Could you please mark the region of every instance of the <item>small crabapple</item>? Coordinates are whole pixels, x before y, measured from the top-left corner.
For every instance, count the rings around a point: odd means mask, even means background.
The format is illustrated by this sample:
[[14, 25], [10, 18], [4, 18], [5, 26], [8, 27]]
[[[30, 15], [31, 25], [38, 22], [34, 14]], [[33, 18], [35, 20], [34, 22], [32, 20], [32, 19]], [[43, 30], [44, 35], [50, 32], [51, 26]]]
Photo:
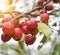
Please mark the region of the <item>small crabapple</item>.
[[45, 9], [49, 11], [53, 9], [53, 6], [51, 4], [47, 4], [45, 7]]
[[43, 4], [44, 0], [38, 0], [37, 4], [38, 2], [38, 6], [41, 6]]
[[20, 28], [16, 28], [14, 29], [14, 33], [12, 37], [12, 38], [17, 41], [21, 39], [23, 34], [22, 30]]
[[38, 28], [30, 28], [30, 32], [32, 35], [36, 35], [38, 32]]
[[38, 24], [35, 20], [31, 20], [27, 21], [27, 26], [30, 28], [35, 28], [39, 25]]
[[10, 21], [13, 19], [13, 16], [9, 14], [4, 14], [4, 16], [2, 20], [2, 23]]
[[19, 27], [22, 28], [23, 26], [27, 26], [27, 22], [23, 21], [21, 22], [19, 22]]
[[25, 42], [27, 45], [31, 45], [35, 42], [36, 38], [36, 37], [31, 35], [27, 35], [25, 39]]
[[53, 0], [54, 3], [58, 3], [60, 1], [58, 0]]
[[3, 22], [2, 28], [3, 32], [7, 35], [8, 33], [8, 35], [12, 35], [14, 31], [14, 25], [13, 24], [9, 22], [5, 22], [4, 24]]
[[46, 13], [46, 10], [45, 9], [41, 9], [40, 12], [40, 14]]
[[49, 18], [49, 15], [46, 13], [42, 13], [44, 14], [41, 14], [40, 18], [41, 16], [41, 20], [43, 23], [48, 22]]
[[25, 34], [31, 33], [28, 31], [30, 31], [28, 27], [29, 26], [24, 26], [23, 25], [22, 30]]
[[1, 39], [4, 43], [5, 42], [9, 41], [11, 38], [11, 37], [6, 35], [3, 33], [2, 32]]

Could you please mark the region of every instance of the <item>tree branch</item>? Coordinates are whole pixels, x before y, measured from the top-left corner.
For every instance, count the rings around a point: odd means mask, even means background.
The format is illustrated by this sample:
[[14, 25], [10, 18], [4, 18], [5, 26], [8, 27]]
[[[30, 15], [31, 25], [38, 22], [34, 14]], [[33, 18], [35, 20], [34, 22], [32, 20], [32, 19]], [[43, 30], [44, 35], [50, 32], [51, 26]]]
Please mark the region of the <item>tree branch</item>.
[[[26, 15], [30, 14], [35, 11], [38, 10], [42, 9], [45, 5], [51, 2], [53, 0], [50, 0], [44, 4], [42, 5], [44, 6], [37, 7], [33, 9], [32, 10], [25, 13], [23, 13], [16, 17], [11, 20], [10, 22], [15, 22], [13, 21], [18, 20], [22, 17]], [[3, 26], [1, 25], [0, 25], [1, 28]]]
[[50, 0], [43, 5], [44, 6], [38, 7], [37, 7], [33, 9], [32, 10], [25, 13], [23, 13], [16, 17], [12, 20], [9, 22], [12, 22], [20, 18], [25, 15], [29, 14], [37, 10], [38, 10], [42, 9], [45, 5], [51, 2], [53, 0]]

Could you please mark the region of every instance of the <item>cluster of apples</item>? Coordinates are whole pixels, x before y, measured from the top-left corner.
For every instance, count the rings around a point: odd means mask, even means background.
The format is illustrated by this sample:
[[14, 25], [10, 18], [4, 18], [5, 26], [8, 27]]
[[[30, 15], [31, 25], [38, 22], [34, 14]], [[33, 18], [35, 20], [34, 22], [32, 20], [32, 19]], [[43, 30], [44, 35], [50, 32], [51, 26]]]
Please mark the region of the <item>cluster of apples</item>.
[[[2, 30], [3, 32], [1, 36], [1, 40], [4, 42], [6, 42], [10, 40], [12, 38], [16, 41], [18, 41], [22, 39], [23, 34], [26, 34], [25, 41], [26, 44], [29, 45], [33, 44], [34, 43], [36, 39], [36, 35], [38, 32], [38, 22], [34, 20], [29, 20], [20, 22], [19, 20], [15, 20], [14, 22], [10, 22], [13, 18], [21, 14], [17, 13], [14, 13], [13, 15], [7, 14], [5, 14], [2, 20], [3, 25], [2, 26]], [[44, 7], [45, 8], [40, 10], [40, 15], [41, 13], [40, 18], [41, 22], [46, 23], [44, 24], [48, 24], [49, 18], [49, 16], [47, 12], [48, 11], [52, 10], [53, 8], [52, 4], [48, 4]], [[42, 3], [45, 1], [45, 2], [49, 0], [47, 0], [38, 0], [37, 4], [40, 6], [44, 4]], [[60, 0], [51, 0], [55, 3], [56, 3], [60, 2]]]
[[35, 35], [38, 33], [38, 25], [37, 21], [33, 20], [24, 21], [20, 22], [19, 20], [13, 21], [15, 22], [10, 22], [14, 17], [15, 16], [17, 15], [11, 16], [13, 15], [7, 14], [5, 14], [2, 20], [3, 26], [2, 24], [2, 28], [3, 34], [2, 32], [1, 38], [3, 42], [7, 42], [8, 41], [12, 38], [16, 41], [22, 40], [21, 39], [23, 35], [23, 33], [27, 35], [26, 36], [25, 41], [27, 45], [29, 45], [33, 44], [36, 39]]
[[[35, 20], [31, 20], [33, 19], [29, 20], [20, 22], [21, 21], [17, 20], [13, 22], [8, 22], [11, 21], [14, 17], [9, 14], [5, 14], [4, 18], [2, 20], [3, 26], [2, 24], [2, 28], [3, 34], [2, 32], [1, 38], [3, 42], [7, 42], [8, 41], [12, 38], [16, 41], [22, 40], [21, 39], [23, 35], [23, 32], [26, 36], [25, 39], [25, 43], [28, 45], [30, 45], [34, 43], [36, 39], [36, 35], [38, 32], [38, 22]], [[49, 15], [47, 13], [43, 13], [41, 16], [42, 23], [43, 22], [47, 22], [49, 19]]]
[[[49, 11], [53, 9], [53, 5], [52, 4], [48, 4], [43, 8], [47, 11]], [[37, 5], [37, 6], [41, 7], [39, 6], [43, 6], [44, 2], [48, 2], [50, 0], [38, 0]], [[60, 3], [60, 0], [51, 0], [53, 4], [54, 3]]]
[[[49, 3], [48, 5], [47, 3], [45, 7], [44, 5], [44, 8], [40, 10], [40, 15], [41, 19], [40, 20], [44, 23], [48, 25], [49, 16], [47, 12], [48, 11], [54, 10], [53, 9], [53, 5]], [[44, 2], [50, 1], [48, 0], [38, 0], [37, 4], [38, 6], [42, 6]], [[53, 0], [55, 1], [57, 0]]]
[[[46, 7], [45, 5], [44, 8], [40, 10], [41, 17], [40, 15], [41, 18], [41, 21], [46, 24], [48, 25], [49, 16], [47, 12], [53, 10], [53, 4], [49, 4], [51, 3], [47, 4], [46, 3]], [[42, 6], [44, 2], [50, 1], [48, 0], [38, 0], [38, 4], [37, 2], [38, 6]], [[53, 3], [60, 3], [60, 0], [52, 0]]]

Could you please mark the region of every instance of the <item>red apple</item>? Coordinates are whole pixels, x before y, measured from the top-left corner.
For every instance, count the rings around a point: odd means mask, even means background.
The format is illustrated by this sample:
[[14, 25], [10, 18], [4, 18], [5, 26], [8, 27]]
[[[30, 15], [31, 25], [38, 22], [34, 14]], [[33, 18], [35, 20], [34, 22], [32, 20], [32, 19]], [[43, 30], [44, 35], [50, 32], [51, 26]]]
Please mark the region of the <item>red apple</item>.
[[27, 45], [31, 45], [35, 42], [36, 38], [36, 37], [31, 35], [27, 35], [25, 39], [25, 42]]
[[21, 22], [19, 22], [19, 27], [22, 28], [23, 26], [27, 26], [27, 22], [23, 21]]
[[24, 26], [23, 25], [22, 30], [25, 34], [31, 33], [28, 31], [30, 31], [28, 27], [29, 26]]
[[9, 22], [5, 22], [4, 24], [3, 22], [2, 28], [3, 32], [7, 35], [8, 33], [8, 35], [12, 35], [14, 31], [14, 25], [13, 24]]
[[47, 4], [45, 7], [45, 9], [49, 11], [53, 9], [53, 8], [52, 4]]
[[40, 14], [46, 13], [46, 10], [45, 9], [41, 9], [40, 12]]
[[53, 0], [54, 3], [58, 3], [60, 1], [58, 0]]
[[1, 36], [1, 40], [4, 42], [6, 42], [10, 40], [11, 38], [12, 37], [5, 35], [4, 32]]
[[37, 4], [38, 2], [38, 6], [44, 5], [43, 4], [44, 0], [38, 0]]
[[2, 23], [10, 21], [13, 19], [12, 15], [8, 14], [4, 14], [4, 18], [2, 19]]
[[21, 39], [23, 34], [22, 30], [19, 28], [15, 28], [14, 31], [14, 33], [12, 37], [13, 37], [13, 39], [17, 41]]
[[38, 24], [35, 20], [30, 20], [26, 22], [28, 23], [27, 24], [29, 28], [37, 28]]
[[38, 28], [30, 28], [30, 32], [32, 35], [36, 35], [38, 32]]
[[40, 18], [41, 16], [41, 21], [44, 22], [48, 22], [49, 18], [49, 15], [46, 13], [45, 13], [41, 14]]

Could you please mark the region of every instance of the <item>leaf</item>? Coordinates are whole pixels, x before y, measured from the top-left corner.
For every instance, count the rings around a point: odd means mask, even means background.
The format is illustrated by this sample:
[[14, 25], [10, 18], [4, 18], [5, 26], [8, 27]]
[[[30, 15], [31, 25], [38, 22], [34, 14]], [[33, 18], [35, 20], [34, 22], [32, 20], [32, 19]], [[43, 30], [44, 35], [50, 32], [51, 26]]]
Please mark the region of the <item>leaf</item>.
[[55, 47], [52, 55], [60, 55], [60, 42], [58, 45], [57, 43]]
[[3, 50], [7, 51], [8, 50], [8, 46], [4, 43], [0, 45], [0, 49]]
[[58, 17], [60, 17], [60, 11], [56, 12], [53, 13], [53, 14]]
[[49, 39], [50, 37], [51, 29], [49, 28], [50, 27], [43, 23], [38, 23], [38, 28], [39, 32], [42, 32], [46, 37], [47, 38]]
[[45, 35], [41, 41], [43, 44], [48, 40], [46, 38]]
[[39, 45], [38, 48], [39, 51], [41, 47], [42, 48], [43, 45]]
[[15, 52], [14, 53], [12, 52], [11, 51], [11, 55], [27, 55], [27, 52], [23, 52], [23, 50], [19, 47], [21, 46], [17, 46], [12, 44], [1, 43], [3, 44], [0, 44], [0, 54], [7, 55], [9, 54], [10, 55], [7, 51], [11, 50]]
[[59, 27], [58, 35], [60, 35], [60, 29]]

